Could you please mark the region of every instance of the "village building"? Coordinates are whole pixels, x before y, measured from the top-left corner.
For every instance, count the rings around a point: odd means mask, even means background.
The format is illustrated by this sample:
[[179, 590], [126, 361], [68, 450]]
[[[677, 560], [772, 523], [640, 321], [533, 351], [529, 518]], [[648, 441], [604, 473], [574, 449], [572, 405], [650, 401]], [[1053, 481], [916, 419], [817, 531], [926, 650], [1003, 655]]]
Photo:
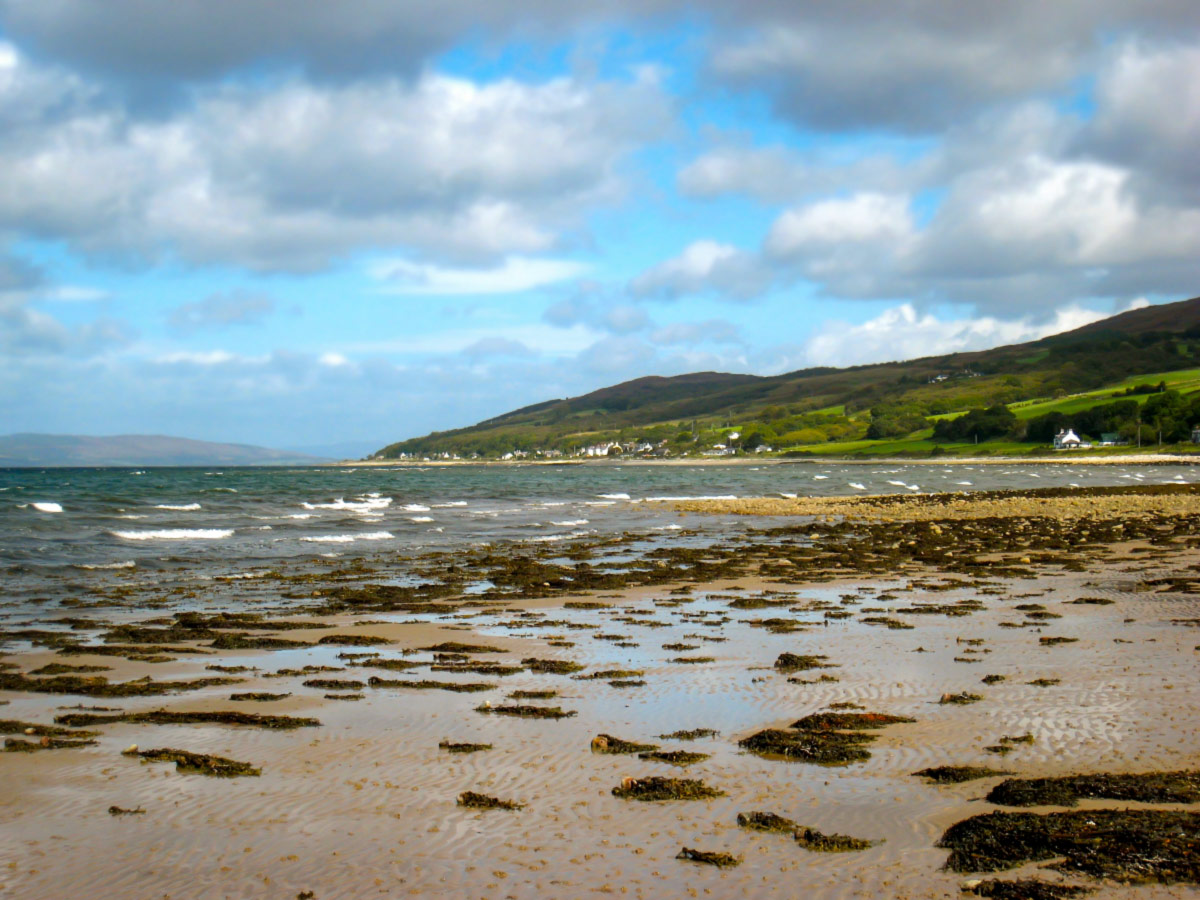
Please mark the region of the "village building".
[[1060, 450], [1083, 449], [1090, 448], [1091, 445], [1082, 441], [1080, 437], [1069, 427], [1058, 432], [1054, 437], [1053, 442], [1053, 446], [1055, 450]]

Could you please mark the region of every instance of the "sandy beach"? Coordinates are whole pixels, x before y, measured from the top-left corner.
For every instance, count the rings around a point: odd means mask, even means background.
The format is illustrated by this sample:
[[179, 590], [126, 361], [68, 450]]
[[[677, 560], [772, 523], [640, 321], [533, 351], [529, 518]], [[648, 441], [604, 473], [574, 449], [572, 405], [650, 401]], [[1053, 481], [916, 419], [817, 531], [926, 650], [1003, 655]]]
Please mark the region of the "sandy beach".
[[[378, 571], [278, 585], [311, 603], [275, 620], [164, 617], [150, 608], [112, 614], [102, 640], [88, 643], [9, 633], [0, 678], [8, 751], [0, 757], [0, 895], [15, 897], [118, 896], [134, 898], [584, 897], [953, 898], [974, 878], [1029, 878], [1088, 887], [1096, 897], [1194, 897], [1195, 876], [1164, 885], [1044, 867], [1057, 856], [990, 873], [948, 870], [939, 840], [954, 823], [1006, 807], [983, 798], [1005, 779], [1200, 769], [1200, 683], [1194, 678], [1200, 619], [1200, 495], [1167, 487], [968, 496], [689, 502], [678, 511], [747, 515], [742, 541], [642, 559], [628, 546], [577, 548], [576, 573], [620, 562], [621, 582], [578, 591], [553, 575], [571, 549], [530, 550], [530, 559], [430, 558], [425, 575], [431, 583], [464, 566], [484, 567], [507, 590], [480, 595], [391, 587]], [[827, 764], [755, 753], [739, 741], [831, 711], [904, 717], [847, 744], [866, 755]], [[741, 828], [738, 815], [771, 812], [805, 828], [865, 841], [864, 849], [820, 853], [782, 834]], [[248, 763], [261, 774], [214, 778], [125, 751], [170, 748]], [[87, 720], [158, 710], [180, 713], [233, 712], [318, 720], [280, 725]], [[612, 793], [656, 777], [700, 780], [718, 796], [644, 803]], [[599, 750], [598, 735], [702, 755], [685, 765]], [[984, 767], [1005, 773], [944, 785], [912, 773], [940, 765]], [[1197, 810], [1196, 804], [1089, 798], [1074, 809]], [[216, 678], [228, 682], [144, 696], [145, 685]], [[733, 856], [740, 863], [726, 868], [678, 857], [684, 848]], [[458, 804], [467, 790], [520, 807], [476, 810]], [[55, 719], [96, 736], [45, 733]], [[561, 719], [506, 715], [506, 706], [521, 712], [560, 710]], [[54, 665], [106, 667], [99, 671], [37, 670]], [[247, 693], [285, 695], [271, 700], [230, 699]], [[455, 753], [442, 744], [491, 745]], [[1018, 811], [1062, 812], [1057, 803]], [[54, 739], [95, 743], [55, 748]]]

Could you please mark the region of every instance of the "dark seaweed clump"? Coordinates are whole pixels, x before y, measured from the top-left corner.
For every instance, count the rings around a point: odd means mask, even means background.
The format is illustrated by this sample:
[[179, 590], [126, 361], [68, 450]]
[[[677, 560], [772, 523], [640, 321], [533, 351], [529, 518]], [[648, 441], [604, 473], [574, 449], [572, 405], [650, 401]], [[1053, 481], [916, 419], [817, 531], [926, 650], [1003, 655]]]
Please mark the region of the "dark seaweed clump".
[[507, 801], [470, 791], [465, 791], [457, 797], [457, 805], [468, 808], [479, 809], [493, 809], [516, 810], [523, 808], [523, 804], [512, 801]]
[[123, 722], [128, 723], [163, 725], [170, 724], [217, 724], [240, 725], [280, 730], [289, 730], [304, 727], [314, 727], [322, 725], [318, 719], [280, 715], [267, 715], [234, 711], [211, 711], [179, 712], [160, 709], [146, 712], [131, 712], [112, 714], [72, 713], [56, 717], [56, 723], [72, 727]]
[[818, 852], [847, 852], [864, 850], [874, 846], [875, 842], [839, 834], [825, 834], [814, 829], [805, 827], [798, 827], [793, 835], [797, 844], [807, 849]]
[[74, 748], [95, 745], [97, 741], [89, 739], [72, 739], [43, 736], [39, 741], [35, 742], [11, 738], [6, 738], [3, 747], [4, 752], [35, 752], [48, 749], [61, 749]]
[[784, 673], [792, 673], [817, 669], [829, 668], [834, 667], [827, 662], [828, 657], [822, 654], [808, 655], [800, 655], [786, 652], [779, 655], [774, 664], [775, 669]]
[[487, 751], [493, 748], [492, 744], [461, 742], [452, 742], [445, 740], [438, 743], [439, 748], [450, 753], [471, 753]]
[[259, 692], [243, 692], [230, 694], [230, 701], [256, 701], [263, 702], [280, 700], [291, 696], [291, 692], [283, 693]]
[[954, 784], [993, 776], [1013, 774], [1010, 772], [975, 766], [941, 766], [923, 769], [912, 774], [916, 776], [926, 778], [935, 783], [944, 784]]
[[742, 859], [727, 853], [697, 850], [684, 847], [675, 858], [712, 865], [721, 868], [735, 867], [741, 864]]
[[558, 692], [555, 690], [516, 690], [507, 695], [509, 699], [533, 699], [544, 700], [551, 699], [557, 696]]
[[790, 759], [826, 765], [843, 765], [868, 759], [871, 754], [861, 746], [874, 740], [875, 736], [864, 732], [897, 723], [913, 722], [910, 718], [878, 713], [829, 713], [812, 714], [795, 722], [787, 729], [766, 729], [740, 741], [739, 746], [763, 757]]
[[530, 671], [537, 673], [567, 675], [582, 671], [585, 667], [575, 662], [564, 660], [526, 658], [521, 661], [524, 666], [528, 667]]
[[66, 675], [43, 678], [31, 678], [15, 673], [0, 673], [0, 690], [57, 694], [73, 694], [98, 697], [122, 697], [158, 695], [178, 691], [195, 690], [211, 686], [239, 683], [240, 679], [220, 677], [201, 678], [188, 681], [173, 681], [155, 682], [148, 678], [124, 682], [111, 683], [102, 676], [76, 676]]
[[1163, 803], [1194, 803], [1200, 801], [1200, 771], [1177, 771], [1179, 772], [1114, 775], [1100, 774], [1031, 779], [1009, 779], [994, 787], [986, 797], [989, 802], [1007, 806], [1025, 806], [1048, 805], [1075, 806], [1081, 798]]
[[365, 686], [363, 682], [355, 680], [335, 679], [309, 679], [302, 682], [304, 686], [323, 690], [338, 691], [357, 691], [362, 690]]
[[708, 728], [698, 728], [689, 730], [680, 730], [666, 734], [658, 735], [659, 738], [665, 740], [680, 740], [689, 741], [698, 739], [718, 736], [719, 732], [716, 730]]
[[761, 812], [751, 812], [749, 813], [739, 813], [737, 817], [737, 824], [741, 827], [753, 830], [794, 834], [798, 827], [796, 823], [791, 820], [773, 813]]
[[938, 702], [943, 705], [967, 705], [983, 700], [983, 696], [972, 693], [964, 692], [959, 693], [946, 693], [941, 696]]
[[123, 808], [119, 806], [113, 805], [108, 808], [108, 813], [113, 816], [130, 815], [142, 815], [146, 813], [146, 811], [140, 807], [129, 809]]
[[194, 753], [189, 751], [171, 748], [162, 748], [143, 751], [124, 751], [125, 754], [138, 756], [147, 761], [175, 762], [177, 771], [187, 773], [196, 773], [210, 776], [221, 777], [260, 776], [262, 770], [247, 763], [217, 756]]
[[955, 872], [996, 871], [1032, 862], [1063, 857], [1050, 868], [1133, 883], [1200, 883], [1200, 813], [1145, 810], [1090, 810], [1044, 814], [997, 812], [976, 816], [950, 826], [937, 845], [951, 850], [946, 866]]
[[312, 646], [307, 642], [288, 639], [238, 633], [221, 633], [208, 646], [219, 649], [259, 649], [278, 650], [303, 648]]
[[687, 751], [677, 750], [675, 751], [650, 751], [639, 753], [639, 758], [644, 760], [661, 762], [684, 767], [708, 759], [711, 754]]
[[346, 634], [326, 635], [316, 642], [321, 645], [354, 646], [375, 646], [394, 643], [392, 639], [374, 635]]
[[462, 643], [453, 641], [449, 641], [418, 649], [423, 651], [439, 653], [478, 654], [496, 654], [507, 652], [502, 648], [489, 645]]
[[483, 692], [495, 689], [496, 685], [485, 683], [467, 683], [447, 682], [431, 680], [387, 680], [372, 676], [368, 681], [369, 686], [377, 688], [404, 688], [426, 690], [445, 690], [454, 692], [467, 693]]
[[994, 900], [1065, 900], [1090, 893], [1091, 888], [1046, 882], [1035, 879], [1021, 879], [1009, 881], [990, 879], [963, 890], [968, 893]]
[[644, 744], [625, 740], [606, 734], [600, 734], [593, 738], [590, 745], [592, 752], [604, 754], [628, 754], [652, 751], [656, 750], [658, 746], [651, 744]]
[[519, 705], [497, 706], [486, 705], [474, 708], [481, 713], [526, 718], [559, 719], [576, 716], [577, 711], [565, 711], [558, 707], [538, 707], [526, 705]]
[[99, 733], [86, 731], [78, 731], [65, 727], [61, 727], [54, 725], [46, 725], [18, 720], [0, 720], [0, 734], [21, 734], [41, 736], [55, 736], [81, 738], [95, 737]]
[[725, 792], [711, 787], [698, 779], [680, 779], [660, 777], [645, 777], [639, 779], [627, 778], [617, 787], [612, 789], [612, 794], [620, 798], [644, 801], [658, 801], [708, 799], [723, 796]]

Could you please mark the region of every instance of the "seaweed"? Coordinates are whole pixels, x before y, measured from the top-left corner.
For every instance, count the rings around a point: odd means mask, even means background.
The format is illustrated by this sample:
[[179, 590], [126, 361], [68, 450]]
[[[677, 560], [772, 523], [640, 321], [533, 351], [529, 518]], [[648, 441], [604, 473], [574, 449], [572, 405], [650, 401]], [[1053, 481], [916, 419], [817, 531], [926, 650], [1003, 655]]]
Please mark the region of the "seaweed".
[[997, 674], [990, 674], [981, 678], [981, 684], [990, 685], [1000, 683], [1006, 680], [1006, 676]]
[[308, 687], [325, 690], [340, 691], [357, 691], [361, 690], [366, 686], [363, 682], [355, 680], [337, 679], [309, 679], [302, 682], [303, 686]]
[[570, 675], [581, 671], [586, 667], [572, 661], [566, 660], [542, 659], [530, 657], [521, 660], [522, 665], [528, 667], [530, 671], [541, 674], [547, 674]]
[[652, 744], [644, 744], [628, 741], [606, 734], [599, 734], [591, 740], [590, 746], [591, 752], [605, 754], [630, 754], [657, 750], [657, 746]]
[[495, 706], [486, 704], [475, 708], [475, 711], [486, 714], [490, 714], [526, 718], [559, 719], [576, 716], [577, 711], [565, 711], [558, 707], [537, 707], [525, 705]]
[[791, 820], [773, 813], [761, 812], [752, 812], [737, 814], [737, 823], [740, 827], [752, 830], [793, 834], [798, 829], [797, 824]]
[[709, 758], [710, 754], [680, 750], [670, 751], [662, 751], [657, 750], [639, 753], [639, 759], [666, 763], [682, 767], [691, 765]]
[[1047, 687], [1057, 685], [1061, 683], [1061, 679], [1057, 678], [1038, 678], [1028, 682], [1030, 686]]
[[374, 646], [395, 643], [392, 639], [374, 635], [346, 634], [335, 634], [322, 637], [316, 643], [320, 645], [353, 646]]
[[406, 660], [392, 659], [383, 659], [373, 658], [373, 659], [361, 661], [358, 665], [362, 667], [377, 668], [392, 671], [404, 671], [424, 666], [427, 663]]
[[221, 633], [208, 646], [218, 649], [234, 650], [247, 649], [259, 649], [280, 650], [312, 647], [311, 643], [289, 639], [261, 636], [243, 633]]
[[86, 665], [72, 665], [57, 663], [51, 663], [29, 672], [30, 675], [58, 675], [74, 673], [92, 673], [111, 670], [110, 666]]
[[638, 679], [616, 679], [608, 682], [609, 686], [616, 688], [640, 687], [646, 684], [645, 680]]
[[821, 669], [835, 667], [825, 661], [829, 658], [823, 654], [807, 655], [800, 655], [786, 652], [779, 655], [774, 664], [774, 668], [784, 673], [792, 673], [817, 669]]
[[913, 718], [879, 713], [843, 713], [826, 712], [806, 716], [792, 724], [789, 728], [807, 731], [860, 731], [875, 730], [889, 725], [915, 722]]
[[364, 695], [360, 693], [325, 693], [323, 696], [324, 699], [338, 701], [358, 701], [363, 699]]
[[508, 652], [501, 648], [489, 645], [463, 643], [452, 641], [447, 641], [435, 645], [419, 648], [421, 651], [466, 654], [495, 654]]
[[24, 734], [28, 736], [51, 736], [85, 738], [95, 737], [98, 733], [85, 731], [79, 731], [55, 725], [46, 725], [16, 720], [0, 720], [0, 734]]
[[458, 796], [457, 801], [458, 806], [475, 809], [491, 809], [518, 810], [523, 808], [523, 804], [512, 801], [507, 801], [470, 791], [465, 791]]
[[1130, 774], [1099, 774], [1030, 779], [1009, 779], [994, 787], [987, 796], [987, 801], [1001, 805], [1018, 807], [1044, 805], [1075, 806], [1080, 798], [1119, 800], [1158, 803], [1200, 803], [1200, 771], [1175, 771], [1177, 772]]
[[661, 645], [662, 649], [667, 650], [684, 652], [698, 649], [698, 645], [677, 642], [675, 643], [667, 643]]
[[875, 736], [859, 733], [825, 732], [811, 732], [777, 729], [765, 729], [738, 742], [739, 746], [759, 756], [809, 762], [826, 765], [841, 765], [868, 759], [871, 755], [859, 745], [873, 741]]
[[232, 701], [259, 701], [263, 702], [280, 700], [291, 696], [291, 692], [283, 693], [259, 692], [243, 692], [231, 694], [229, 698]]
[[444, 740], [438, 743], [438, 748], [450, 753], [463, 754], [487, 751], [493, 749], [493, 745], [480, 743], [454, 742]]
[[676, 859], [686, 860], [715, 866], [721, 868], [735, 867], [741, 864], [742, 859], [727, 853], [698, 850], [685, 847], [677, 854]]
[[111, 816], [134, 815], [142, 815], [147, 812], [141, 806], [131, 809], [123, 808], [119, 806], [113, 805], [108, 808], [108, 812]]
[[201, 678], [189, 681], [154, 682], [148, 677], [131, 681], [112, 683], [102, 676], [74, 676], [66, 675], [43, 678], [33, 678], [13, 673], [0, 673], [0, 690], [58, 694], [73, 694], [98, 697], [120, 697], [157, 695], [179, 691], [195, 690], [207, 687], [239, 683], [240, 679], [220, 677]]
[[555, 690], [516, 690], [507, 695], [508, 699], [532, 699], [545, 700], [555, 698], [559, 693]]
[[958, 693], [946, 693], [942, 694], [938, 702], [940, 705], [966, 705], [978, 702], [984, 699], [981, 695], [965, 692]]
[[719, 731], [708, 728], [698, 728], [689, 730], [680, 730], [666, 734], [658, 735], [659, 738], [665, 740], [678, 740], [689, 741], [709, 737], [715, 737], [719, 735]]
[[1073, 605], [1111, 605], [1115, 602], [1111, 599], [1103, 597], [1081, 597], [1068, 602]]
[[1035, 879], [1021, 879], [1010, 881], [990, 879], [963, 887], [964, 892], [995, 900], [1065, 900], [1090, 893], [1092, 889], [1085, 887], [1045, 882]]
[[874, 846], [876, 842], [839, 834], [825, 834], [814, 829], [802, 826], [797, 828], [794, 834], [794, 838], [797, 844], [809, 850], [819, 852], [848, 852], [864, 850]]
[[4, 752], [35, 752], [48, 749], [60, 749], [75, 748], [94, 745], [98, 743], [95, 739], [73, 739], [42, 736], [39, 741], [35, 742], [12, 738], [6, 738], [3, 747]]
[[1078, 642], [1078, 638], [1063, 637], [1059, 636], [1047, 637], [1039, 637], [1039, 644], [1043, 646], [1054, 646]]
[[249, 726], [277, 730], [290, 730], [303, 727], [316, 727], [322, 725], [318, 719], [295, 717], [283, 715], [267, 715], [237, 711], [207, 711], [183, 712], [160, 709], [146, 712], [128, 712], [109, 715], [80, 713], [56, 716], [57, 723], [74, 727], [98, 724], [125, 723], [164, 725], [173, 724], [219, 724]]
[[1132, 883], [1200, 883], [1200, 813], [1151, 810], [1088, 810], [1044, 814], [1000, 812], [978, 815], [954, 824], [944, 833], [937, 846], [951, 850], [945, 866], [954, 872], [997, 871], [1032, 862], [1062, 858], [1050, 868]]
[[436, 663], [429, 666], [431, 672], [449, 672], [466, 673], [504, 677], [518, 674], [526, 670], [524, 666], [507, 666], [496, 663], [472, 663], [442, 664]]
[[638, 678], [644, 675], [644, 670], [622, 669], [610, 669], [581, 675], [574, 676], [574, 680], [598, 680], [631, 679]]
[[636, 779], [627, 776], [619, 786], [612, 789], [611, 793], [618, 798], [651, 802], [658, 801], [707, 799], [724, 796], [725, 792], [707, 785], [700, 779], [678, 779], [653, 776]]
[[144, 761], [159, 762], [174, 762], [179, 773], [194, 773], [217, 777], [259, 776], [262, 770], [247, 763], [217, 756], [194, 753], [184, 750], [172, 748], [163, 748], [141, 751], [134, 747], [123, 751], [123, 755], [138, 756]]
[[717, 660], [713, 657], [698, 656], [700, 657], [677, 657], [669, 659], [668, 662], [676, 664], [703, 664], [712, 663]]
[[932, 782], [940, 784], [955, 784], [988, 777], [1013, 774], [1009, 772], [976, 766], [940, 766], [925, 769], [912, 773], [914, 776], [926, 778]]
[[377, 688], [402, 688], [424, 690], [443, 690], [462, 693], [473, 693], [494, 690], [497, 685], [485, 683], [469, 683], [449, 682], [430, 680], [387, 680], [372, 676], [368, 681], [369, 686]]

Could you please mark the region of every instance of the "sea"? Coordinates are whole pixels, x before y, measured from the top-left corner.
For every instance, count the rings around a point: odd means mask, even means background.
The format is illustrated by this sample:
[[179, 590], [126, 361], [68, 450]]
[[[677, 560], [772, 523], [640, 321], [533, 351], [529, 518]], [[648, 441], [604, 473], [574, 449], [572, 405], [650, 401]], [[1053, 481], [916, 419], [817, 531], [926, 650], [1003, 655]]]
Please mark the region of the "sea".
[[152, 585], [184, 594], [215, 580], [248, 579], [265, 571], [316, 572], [349, 559], [368, 559], [374, 566], [401, 565], [426, 553], [487, 545], [511, 548], [633, 534], [655, 544], [716, 540], [748, 527], [745, 517], [687, 514], [648, 501], [673, 499], [911, 494], [1066, 486], [1193, 483], [1200, 479], [1197, 465], [948, 464], [944, 465], [789, 463], [760, 465], [477, 465], [380, 467], [116, 468], [0, 469], [0, 610], [23, 619], [66, 598], [86, 598], [89, 589]]

